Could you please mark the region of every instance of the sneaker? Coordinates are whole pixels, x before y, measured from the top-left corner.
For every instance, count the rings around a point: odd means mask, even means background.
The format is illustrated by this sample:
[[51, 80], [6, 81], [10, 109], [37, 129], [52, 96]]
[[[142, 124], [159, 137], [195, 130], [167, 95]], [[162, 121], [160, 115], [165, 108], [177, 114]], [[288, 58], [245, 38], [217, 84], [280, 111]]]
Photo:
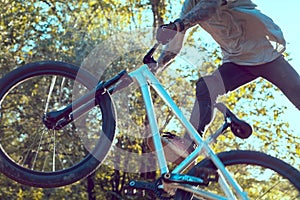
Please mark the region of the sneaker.
[[[166, 159], [169, 162], [177, 164], [181, 163], [189, 154], [193, 152], [194, 149], [192, 141], [180, 137], [176, 135], [169, 132], [162, 133], [161, 142], [162, 140], [162, 142]], [[151, 136], [147, 140], [147, 144], [151, 151], [155, 151], [154, 144]]]

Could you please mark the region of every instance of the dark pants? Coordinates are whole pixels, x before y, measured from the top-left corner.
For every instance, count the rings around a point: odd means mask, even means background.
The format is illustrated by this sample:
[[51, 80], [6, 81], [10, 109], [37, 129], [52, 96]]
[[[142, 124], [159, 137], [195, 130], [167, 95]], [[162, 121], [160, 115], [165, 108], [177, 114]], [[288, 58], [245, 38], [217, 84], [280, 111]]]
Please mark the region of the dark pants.
[[215, 102], [218, 96], [234, 90], [243, 85], [250, 82], [259, 77], [261, 77], [267, 80], [279, 88], [294, 105], [300, 110], [300, 79], [299, 75], [285, 59], [281, 55], [280, 57], [271, 62], [265, 64], [254, 66], [243, 66], [232, 63], [225, 63], [221, 66], [211, 75], [200, 78], [196, 85], [196, 91], [197, 101], [196, 101], [192, 112], [190, 121], [201, 135], [205, 127], [211, 120], [212, 116], [212, 106]]

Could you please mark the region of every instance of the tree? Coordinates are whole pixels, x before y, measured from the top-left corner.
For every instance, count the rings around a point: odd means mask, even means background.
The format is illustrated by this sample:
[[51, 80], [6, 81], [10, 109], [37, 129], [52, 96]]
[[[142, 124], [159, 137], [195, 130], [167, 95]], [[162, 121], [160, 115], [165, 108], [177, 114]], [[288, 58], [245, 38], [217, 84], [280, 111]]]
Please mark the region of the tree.
[[[0, 67], [1, 77], [11, 70], [25, 63], [41, 60], [59, 60], [69, 62], [84, 67], [85, 63], [91, 68], [86, 68], [100, 79], [105, 79], [117, 73], [126, 66], [129, 71], [140, 65], [143, 55], [148, 49], [151, 42], [144, 42], [143, 38], [149, 37], [147, 31], [140, 31], [147, 26], [152, 26], [156, 27], [176, 17], [175, 2], [154, 0], [148, 1], [138, 1], [134, 0], [74, 1], [63, 2], [50, 0], [42, 1], [12, 1], [2, 0], [0, 8], [0, 37], [3, 41], [0, 45]], [[119, 131], [115, 146], [106, 164], [100, 167], [93, 175], [78, 183], [60, 188], [50, 189], [39, 189], [20, 185], [0, 175], [1, 184], [0, 199], [7, 199], [17, 195], [19, 199], [65, 199], [69, 198], [80, 199], [121, 199], [130, 198], [125, 194], [128, 181], [134, 179], [154, 180], [157, 176], [157, 172], [153, 170], [154, 157], [149, 157], [153, 161], [145, 160], [143, 164], [136, 163], [135, 159], [129, 159], [128, 152], [138, 155], [149, 151], [145, 146], [145, 139], [148, 125], [140, 91], [134, 87], [114, 96], [119, 113]], [[297, 147], [286, 142], [292, 139], [299, 141], [299, 137], [290, 134], [287, 123], [280, 118], [281, 114], [285, 112], [285, 107], [278, 107], [273, 99], [277, 89], [260, 79], [220, 98], [236, 113], [251, 123], [255, 129], [253, 140], [259, 141], [260, 146], [251, 146], [249, 142], [237, 139], [229, 132], [228, 138], [222, 137], [214, 148], [219, 151], [235, 148], [260, 149], [281, 156], [294, 164], [297, 164]], [[185, 115], [189, 117], [195, 95], [193, 87], [200, 76], [207, 73], [211, 73], [220, 63], [221, 58], [219, 49], [210, 47], [203, 41], [195, 38], [203, 31], [194, 27], [189, 33], [185, 47], [170, 68], [160, 76], [160, 80], [166, 87], [178, 105], [182, 108]], [[185, 133], [179, 122], [170, 114], [169, 109], [159, 98], [154, 98], [161, 131], [169, 131], [181, 134]], [[209, 129], [208, 134], [222, 123], [222, 117], [217, 115], [213, 126]], [[139, 39], [132, 41], [127, 38], [139, 29]], [[137, 171], [121, 171], [127, 166], [135, 166]], [[191, 51], [199, 55], [204, 55], [195, 60], [191, 60]], [[286, 153], [282, 154], [283, 142], [287, 144]], [[128, 52], [130, 45], [135, 46], [134, 51]], [[100, 57], [90, 54], [95, 51]], [[128, 153], [117, 154], [121, 150]], [[143, 198], [153, 199], [151, 195]], [[112, 59], [105, 59], [115, 55]], [[269, 103], [264, 103], [267, 98]], [[134, 197], [139, 200], [139, 195]], [[105, 65], [104, 70], [100, 67]], [[154, 38], [152, 34], [150, 40]]]

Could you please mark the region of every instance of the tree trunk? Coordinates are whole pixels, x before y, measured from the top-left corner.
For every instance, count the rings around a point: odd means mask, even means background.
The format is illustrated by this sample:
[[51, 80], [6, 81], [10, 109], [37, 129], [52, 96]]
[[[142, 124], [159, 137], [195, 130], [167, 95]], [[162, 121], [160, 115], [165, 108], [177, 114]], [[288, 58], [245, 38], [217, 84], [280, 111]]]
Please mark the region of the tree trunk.
[[157, 27], [163, 24], [164, 22], [163, 18], [166, 11], [166, 9], [165, 0], [150, 0], [151, 5], [153, 14], [153, 27]]
[[94, 176], [95, 174], [94, 173], [92, 174], [91, 175], [87, 177], [87, 187], [88, 199], [91, 200], [96, 200], [94, 188], [95, 187], [94, 180]]

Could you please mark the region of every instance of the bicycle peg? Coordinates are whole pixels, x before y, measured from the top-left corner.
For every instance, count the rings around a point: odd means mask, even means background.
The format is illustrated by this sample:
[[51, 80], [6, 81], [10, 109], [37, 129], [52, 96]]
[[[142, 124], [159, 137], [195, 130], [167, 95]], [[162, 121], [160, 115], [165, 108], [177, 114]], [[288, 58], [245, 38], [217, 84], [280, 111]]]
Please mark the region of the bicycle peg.
[[245, 139], [251, 136], [252, 132], [252, 127], [246, 122], [242, 120], [241, 120], [233, 113], [222, 103], [217, 103], [216, 102], [215, 107], [223, 113], [225, 117], [230, 119], [230, 126], [231, 130], [234, 134], [236, 136], [242, 139]]

